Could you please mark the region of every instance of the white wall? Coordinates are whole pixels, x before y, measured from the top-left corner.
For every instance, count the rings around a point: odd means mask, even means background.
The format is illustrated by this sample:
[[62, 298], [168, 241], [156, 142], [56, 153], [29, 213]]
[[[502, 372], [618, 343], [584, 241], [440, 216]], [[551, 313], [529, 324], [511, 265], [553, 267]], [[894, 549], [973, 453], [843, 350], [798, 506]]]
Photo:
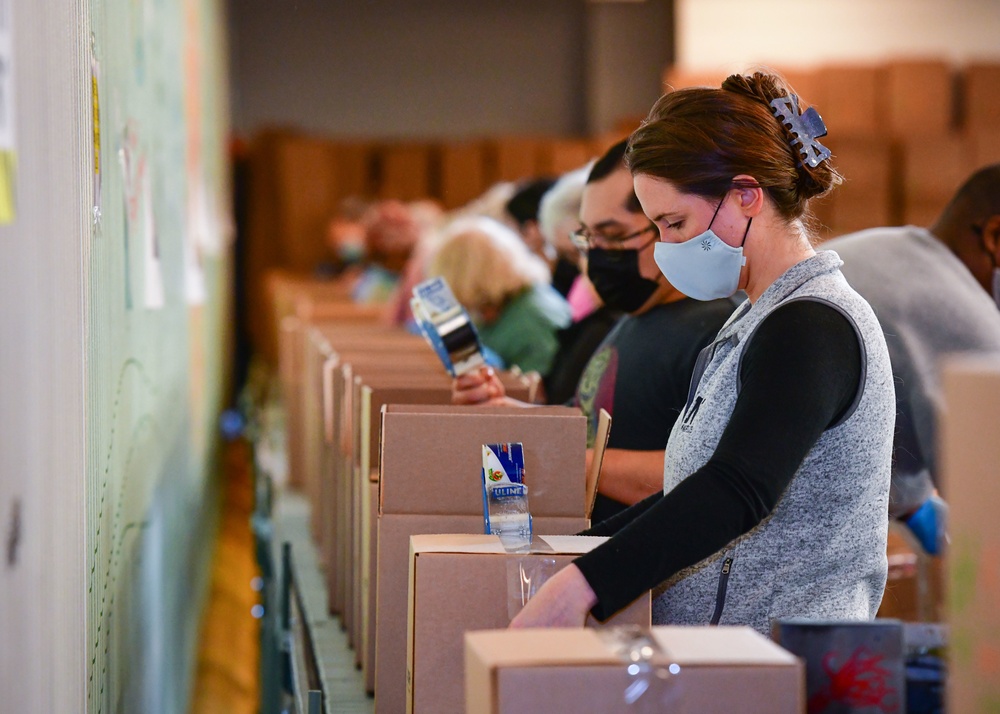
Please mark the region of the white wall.
[[229, 0], [233, 123], [236, 130], [248, 136], [267, 124], [290, 125], [323, 134], [388, 138], [445, 138], [510, 133], [571, 135], [607, 130], [621, 117], [644, 113], [660, 94], [660, 75], [673, 50], [670, 13], [673, 0], [599, 4], [578, 0], [374, 0], [366, 2]]
[[958, 64], [974, 59], [1000, 60], [1000, 0], [721, 0], [676, 0], [678, 64], [688, 69], [739, 71], [754, 63], [807, 67], [823, 63], [877, 61], [895, 57], [942, 57]]
[[486, 134], [498, 131], [572, 133], [583, 130], [586, 108], [583, 100], [584, 2], [575, 0], [512, 0], [487, 2], [459, 0], [369, 0], [365, 2], [332, 2], [328, 0], [298, 0], [290, 3], [271, 0], [230, 0], [231, 61], [234, 128], [245, 133], [270, 123], [296, 125], [315, 132], [367, 136], [435, 137]]
[[0, 710], [7, 712], [83, 712], [86, 706], [85, 581], [85, 464], [84, 395], [85, 391], [84, 262], [90, 234], [87, 209], [90, 178], [89, 63], [85, 63], [84, 16], [81, 2], [22, 3], [16, 0], [4, 4], [12, 10], [14, 93], [4, 92], [5, 111], [13, 101], [17, 158], [16, 218], [12, 224], [0, 226]]

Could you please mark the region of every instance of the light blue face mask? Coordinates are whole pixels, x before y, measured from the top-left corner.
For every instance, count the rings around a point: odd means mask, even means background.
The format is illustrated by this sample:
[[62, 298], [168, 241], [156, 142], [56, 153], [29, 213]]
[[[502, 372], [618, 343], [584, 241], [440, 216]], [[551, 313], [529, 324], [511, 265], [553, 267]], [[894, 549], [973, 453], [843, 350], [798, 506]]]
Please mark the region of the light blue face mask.
[[701, 234], [681, 243], [658, 243], [654, 248], [654, 260], [663, 274], [674, 287], [691, 298], [704, 301], [728, 297], [737, 291], [741, 269], [747, 262], [742, 250], [753, 218], [749, 219], [740, 247], [734, 247], [725, 243], [710, 228], [725, 199], [718, 205], [707, 230]]

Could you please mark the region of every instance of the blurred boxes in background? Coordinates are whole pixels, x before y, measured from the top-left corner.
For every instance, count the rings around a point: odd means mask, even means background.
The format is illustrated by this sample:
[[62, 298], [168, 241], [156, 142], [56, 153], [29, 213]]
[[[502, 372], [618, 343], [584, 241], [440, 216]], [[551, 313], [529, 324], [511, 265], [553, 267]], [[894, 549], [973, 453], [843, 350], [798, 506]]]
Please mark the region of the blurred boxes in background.
[[1000, 63], [970, 63], [961, 71], [962, 83], [962, 118], [964, 127], [971, 132], [986, 131], [997, 131], [1000, 118]]
[[766, 714], [799, 714], [805, 707], [803, 666], [797, 658], [748, 627], [653, 627], [645, 633], [567, 629], [498, 630], [466, 633], [465, 640], [465, 697], [467, 714], [550, 714], [566, 712], [577, 714]]
[[955, 713], [1000, 711], [1000, 531], [1000, 522], [995, 509], [1000, 500], [1000, 441], [997, 437], [997, 427], [1000, 422], [1000, 359], [955, 358], [945, 364], [943, 371], [944, 405], [940, 418], [941, 488], [950, 508], [949, 527], [951, 541], [947, 553], [948, 587], [946, 597], [947, 616], [950, 632], [947, 710]]
[[490, 186], [487, 144], [481, 141], [443, 143], [440, 148], [440, 197], [445, 209], [451, 209], [461, 207], [482, 195]]
[[956, 106], [954, 69], [948, 61], [934, 59], [891, 60], [886, 66], [885, 95], [886, 130], [895, 137], [906, 138], [917, 136], [943, 136], [955, 128], [954, 121]]
[[[530, 553], [512, 553], [505, 551], [498, 537], [490, 535], [414, 535], [410, 540], [407, 646], [408, 659], [406, 711], [412, 714], [461, 714], [463, 710], [463, 638], [466, 631], [506, 627], [528, 598], [549, 578], [580, 555], [603, 543], [608, 539], [585, 536], [544, 536], [537, 538]], [[651, 595], [648, 591], [603, 624], [589, 618], [587, 623], [597, 627], [631, 625], [649, 628], [651, 613]], [[559, 711], [575, 711], [572, 707], [560, 706]]]
[[902, 203], [900, 217], [903, 224], [926, 226], [933, 224], [955, 192], [968, 176], [970, 163], [967, 149], [968, 145], [961, 136], [944, 134], [902, 139], [899, 143], [900, 186]]

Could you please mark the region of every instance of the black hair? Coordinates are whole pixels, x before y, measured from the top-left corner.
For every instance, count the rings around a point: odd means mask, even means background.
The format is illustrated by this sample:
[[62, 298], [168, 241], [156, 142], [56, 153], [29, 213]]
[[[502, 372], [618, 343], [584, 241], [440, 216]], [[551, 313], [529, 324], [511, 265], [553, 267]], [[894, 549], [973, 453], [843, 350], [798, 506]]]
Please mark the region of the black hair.
[[522, 227], [530, 221], [537, 221], [539, 208], [542, 197], [554, 184], [556, 179], [549, 177], [541, 177], [530, 179], [521, 184], [505, 205], [505, 209], [515, 220]]
[[625, 153], [628, 146], [628, 139], [627, 138], [618, 142], [609, 148], [593, 165], [587, 179], [586, 183], [592, 183], [600, 180], [606, 177], [615, 171], [626, 167], [625, 160]]
[[[625, 161], [626, 150], [628, 146], [628, 137], [611, 146], [593, 165], [585, 183], [590, 184], [601, 180], [618, 170], [627, 169], [628, 167]], [[623, 206], [631, 213], [642, 213], [642, 207], [633, 189]]]

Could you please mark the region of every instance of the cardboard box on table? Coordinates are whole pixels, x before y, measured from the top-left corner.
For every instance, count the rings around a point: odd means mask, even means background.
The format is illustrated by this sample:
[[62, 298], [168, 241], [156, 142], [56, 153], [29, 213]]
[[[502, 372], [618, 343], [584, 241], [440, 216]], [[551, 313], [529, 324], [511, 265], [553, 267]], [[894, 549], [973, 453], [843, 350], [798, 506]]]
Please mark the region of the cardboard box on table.
[[[304, 398], [305, 362], [309, 345], [313, 338], [307, 334], [312, 323], [293, 314], [284, 317], [278, 324], [278, 335], [277, 339], [279, 383], [286, 414], [286, 422], [288, 438], [289, 482], [294, 487], [304, 487], [305, 479], [303, 460], [303, 420], [302, 407]], [[345, 311], [340, 318], [330, 320], [328, 327], [333, 330], [353, 330], [361, 326], [364, 333], [377, 328], [371, 325], [372, 316], [360, 309], [356, 312], [353, 305], [344, 305]], [[398, 334], [406, 335], [402, 330], [394, 330]]]
[[797, 714], [805, 711], [804, 676], [801, 661], [749, 627], [653, 627], [647, 632], [655, 647], [647, 661], [652, 671], [648, 676], [649, 688], [632, 703], [626, 703], [625, 691], [643, 676], [629, 674], [624, 654], [610, 633], [584, 628], [473, 631], [465, 634], [465, 714], [552, 714], [566, 712], [581, 714]]
[[[338, 351], [324, 366], [324, 382], [325, 420], [328, 426], [326, 435], [331, 455], [329, 466], [322, 476], [319, 492], [319, 501], [312, 511], [317, 515], [321, 546], [327, 566], [328, 593], [332, 612], [344, 614], [347, 580], [348, 551], [355, 513], [352, 509], [354, 449], [355, 440], [354, 365], [376, 362], [382, 359], [391, 360], [395, 369], [403, 370], [414, 379], [433, 380], [414, 383], [414, 387], [422, 389], [421, 394], [439, 394], [443, 385], [447, 385], [450, 395], [450, 383], [433, 353], [419, 352], [406, 353], [365, 351]], [[439, 402], [439, 397], [422, 397], [416, 394], [412, 400]]]
[[322, 376], [322, 365], [334, 351], [334, 342], [350, 339], [373, 344], [375, 349], [388, 342], [394, 351], [406, 351], [414, 342], [414, 337], [400, 329], [372, 323], [372, 316], [359, 307], [351, 305], [329, 305], [345, 311], [340, 317], [314, 322], [293, 314], [283, 319], [280, 345], [280, 383], [286, 418], [290, 484], [303, 490], [311, 502], [317, 493], [316, 462], [317, 441], [313, 432], [317, 425], [307, 420], [314, 417], [322, 394], [316, 383]]
[[945, 363], [943, 374], [944, 407], [940, 415], [941, 487], [949, 506], [949, 530], [951, 539], [946, 556], [948, 579], [946, 606], [950, 637], [946, 711], [958, 713], [996, 711], [1000, 708], [1000, 595], [1000, 522], [995, 509], [1000, 500], [1000, 442], [996, 428], [1000, 422], [1000, 358], [955, 358]]
[[[444, 391], [420, 393], [415, 391], [418, 386], [412, 373], [397, 371], [394, 364], [378, 369], [368, 360], [360, 374], [355, 374], [354, 405], [352, 411], [354, 416], [353, 483], [351, 517], [358, 526], [350, 528], [351, 552], [351, 583], [354, 589], [352, 597], [346, 597], [351, 617], [349, 629], [357, 660], [365, 673], [366, 687], [372, 692], [374, 687], [374, 552], [377, 535], [377, 494], [381, 408], [387, 404], [450, 404], [451, 378], [447, 377]], [[509, 397], [527, 402], [538, 384], [527, 376], [505, 371], [498, 374]], [[419, 379], [427, 382], [425, 386], [432, 389], [433, 379], [424, 374]]]
[[[297, 445], [303, 467], [302, 487], [316, 515], [320, 515], [324, 473], [339, 468], [337, 442], [331, 434], [336, 425], [332, 413], [336, 388], [332, 383], [337, 367], [343, 364], [348, 355], [354, 355], [358, 359], [367, 360], [382, 355], [400, 365], [443, 373], [432, 351], [419, 339], [400, 330], [345, 330], [339, 325], [320, 323], [309, 331], [310, 342], [300, 396], [299, 410], [302, 436]], [[322, 548], [324, 540], [322, 517], [312, 517], [311, 522], [311, 533], [315, 542], [320, 545], [323, 559], [327, 554]]]
[[[597, 477], [585, 475], [586, 419], [578, 409], [563, 407], [422, 407], [388, 406], [382, 409], [378, 526], [376, 549], [375, 704], [377, 714], [396, 714], [406, 709], [406, 630], [409, 536], [428, 533], [481, 534], [483, 530], [481, 472], [483, 443], [522, 442], [525, 456], [525, 482], [529, 489], [529, 502], [535, 533], [572, 534], [588, 528]], [[592, 459], [592, 471], [599, 471], [602, 452]]]
[[[414, 535], [410, 539], [407, 633], [407, 694], [406, 711], [411, 714], [460, 714], [463, 710], [463, 638], [466, 631], [506, 627], [523, 605], [525, 584], [530, 580], [533, 591], [540, 585], [535, 579], [546, 579], [584, 553], [606, 542], [608, 538], [588, 536], [539, 536], [533, 539], [531, 553], [507, 552], [496, 535]], [[628, 625], [649, 628], [651, 615], [651, 593], [647, 591], [603, 624], [588, 617], [588, 624], [593, 627]]]
[[347, 629], [349, 642], [355, 651], [356, 663], [360, 665], [364, 656], [363, 637], [363, 606], [362, 591], [364, 551], [370, 549], [369, 528], [369, 481], [373, 466], [371, 456], [379, 451], [378, 441], [382, 406], [386, 404], [437, 405], [451, 404], [452, 378], [443, 372], [436, 374], [383, 372], [358, 364], [351, 367], [363, 371], [353, 375], [353, 390], [351, 423], [352, 445], [349, 461], [348, 505], [345, 513], [341, 514], [347, 522], [345, 561], [346, 583], [343, 619]]

